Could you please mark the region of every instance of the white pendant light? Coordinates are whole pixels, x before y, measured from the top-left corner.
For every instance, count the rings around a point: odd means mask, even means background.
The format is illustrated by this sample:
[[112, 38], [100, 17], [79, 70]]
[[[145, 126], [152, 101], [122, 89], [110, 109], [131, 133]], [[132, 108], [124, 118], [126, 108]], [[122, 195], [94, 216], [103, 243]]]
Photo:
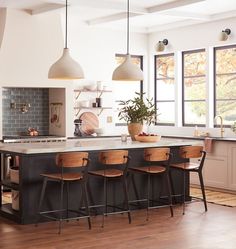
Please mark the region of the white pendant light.
[[127, 53], [125, 57], [125, 61], [115, 69], [112, 76], [112, 80], [121, 81], [136, 81], [143, 80], [143, 73], [141, 69], [136, 65], [132, 62], [131, 57], [129, 53], [129, 0], [127, 0]]
[[48, 78], [51, 79], [57, 79], [68, 80], [79, 79], [84, 78], [84, 74], [82, 69], [80, 65], [74, 60], [71, 57], [69, 52], [69, 48], [67, 46], [67, 14], [68, 4], [68, 0], [66, 0], [66, 16], [65, 35], [65, 48], [64, 48], [62, 56], [50, 67], [48, 74]]

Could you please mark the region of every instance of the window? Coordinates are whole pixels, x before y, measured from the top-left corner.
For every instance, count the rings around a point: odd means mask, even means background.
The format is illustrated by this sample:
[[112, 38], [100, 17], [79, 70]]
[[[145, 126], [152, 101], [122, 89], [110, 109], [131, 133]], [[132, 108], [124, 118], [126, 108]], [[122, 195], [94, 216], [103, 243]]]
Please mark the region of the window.
[[[134, 97], [136, 92], [142, 93], [143, 89], [143, 82], [141, 81], [131, 81], [133, 82], [127, 81], [117, 81], [119, 82], [114, 81], [113, 84], [115, 103], [115, 111], [116, 109], [115, 116], [115, 124], [118, 125], [126, 125], [123, 120], [119, 120], [118, 116], [119, 110], [118, 112], [119, 106], [119, 101], [125, 101]], [[143, 69], [143, 56], [133, 55], [132, 56], [133, 63], [134, 63], [142, 69]], [[117, 54], [116, 57], [117, 66], [121, 64], [124, 60], [125, 55]]]
[[157, 117], [156, 124], [161, 125], [174, 125], [175, 119], [175, 95], [174, 72], [174, 54], [166, 54], [162, 55], [155, 55], [155, 105], [157, 113]]
[[206, 120], [206, 60], [206, 54], [204, 49], [199, 50], [187, 51], [182, 53], [183, 69], [183, 126], [192, 126], [194, 125], [205, 126]]
[[215, 101], [214, 105], [215, 107], [214, 114], [222, 116], [225, 124], [231, 125], [236, 119], [236, 45], [231, 46], [215, 48], [214, 52], [215, 72]]

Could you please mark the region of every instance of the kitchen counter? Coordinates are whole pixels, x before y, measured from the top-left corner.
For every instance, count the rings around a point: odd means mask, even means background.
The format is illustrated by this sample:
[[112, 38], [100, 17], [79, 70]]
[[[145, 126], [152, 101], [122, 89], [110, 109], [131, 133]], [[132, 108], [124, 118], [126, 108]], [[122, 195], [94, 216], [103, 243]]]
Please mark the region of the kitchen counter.
[[[183, 135], [162, 135], [163, 138], [170, 138], [183, 139], [200, 140], [204, 140], [206, 138], [210, 138], [216, 141], [227, 141], [236, 142], [236, 136], [234, 137], [210, 137], [201, 136]], [[106, 138], [120, 138], [120, 135], [104, 135], [100, 136], [94, 136], [78, 137], [68, 137], [68, 139], [81, 139], [79, 140], [85, 139], [89, 139]]]
[[51, 153], [62, 152], [85, 151], [93, 151], [115, 149], [133, 149], [153, 147], [160, 147], [164, 146], [169, 147], [187, 145], [191, 144], [189, 142], [169, 141], [161, 141], [154, 143], [146, 143], [128, 140], [127, 142], [121, 142], [120, 138], [109, 137], [111, 138], [99, 138], [73, 139], [60, 142], [50, 142], [28, 143], [0, 143], [0, 152], [9, 152], [21, 154], [32, 154]]
[[[39, 197], [42, 185], [42, 180], [41, 173], [58, 172], [58, 168], [55, 163], [55, 159], [58, 152], [88, 151], [90, 160], [89, 166], [89, 170], [98, 170], [104, 168], [98, 161], [100, 151], [104, 150], [121, 149], [127, 149], [131, 158], [128, 166], [139, 166], [144, 164], [143, 159], [144, 148], [155, 147], [170, 147], [171, 153], [173, 154], [172, 163], [187, 161], [179, 157], [179, 147], [185, 145], [192, 145], [194, 141], [181, 142], [171, 141], [161, 141], [154, 143], [148, 143], [134, 142], [130, 140], [126, 142], [121, 142], [120, 138], [109, 138], [77, 139], [67, 140], [63, 142], [18, 143], [1, 143], [0, 148], [2, 158], [3, 160], [6, 154], [19, 155], [19, 184], [12, 184], [6, 180], [1, 182], [2, 186], [7, 186], [19, 192], [19, 212], [12, 210], [11, 204], [4, 204], [0, 205], [0, 215], [22, 224], [29, 224], [35, 222], [39, 201]], [[100, 204], [103, 199], [103, 182], [95, 177], [89, 177], [89, 196], [91, 205]], [[47, 202], [44, 203], [43, 209], [47, 210], [51, 208], [58, 209], [59, 201], [59, 189], [57, 183], [50, 183], [50, 188], [47, 189]], [[183, 178], [181, 172], [172, 169], [171, 172], [175, 193], [180, 195], [183, 191]], [[73, 183], [70, 187], [70, 205], [73, 210], [78, 208], [81, 193], [78, 193], [78, 183]], [[135, 177], [136, 187], [141, 199], [146, 198], [146, 192], [142, 190], [147, 188], [147, 177], [139, 175]], [[123, 197], [118, 188], [108, 189], [108, 199], [115, 201], [120, 206], [123, 202]], [[153, 183], [153, 194], [158, 196], [162, 180], [156, 177]], [[185, 181], [186, 189], [186, 198], [190, 201], [189, 192], [189, 175], [186, 175]], [[137, 197], [131, 183], [129, 190], [129, 196], [130, 200], [136, 200]], [[167, 191], [166, 186], [163, 186], [163, 196], [166, 196]]]
[[161, 137], [166, 138], [171, 138], [182, 139], [180, 138], [184, 139], [199, 140], [204, 140], [206, 138], [211, 138], [213, 140], [217, 141], [236, 142], [236, 137], [212, 137], [196, 136], [198, 137], [194, 136], [190, 136], [178, 135], [164, 135]]

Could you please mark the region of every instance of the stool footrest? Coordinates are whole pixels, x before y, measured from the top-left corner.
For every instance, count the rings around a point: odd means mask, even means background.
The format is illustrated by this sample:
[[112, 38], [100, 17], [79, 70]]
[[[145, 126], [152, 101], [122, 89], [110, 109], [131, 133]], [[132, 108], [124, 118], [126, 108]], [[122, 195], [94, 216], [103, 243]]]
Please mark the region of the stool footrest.
[[88, 218], [91, 217], [87, 215], [81, 216], [72, 217], [64, 218], [59, 218], [48, 215], [46, 214], [48, 213], [43, 213], [45, 214], [39, 214], [43, 217], [45, 217], [52, 220], [58, 221], [62, 220], [60, 221], [76, 220], [84, 218]]
[[42, 211], [38, 213], [41, 215], [49, 213], [53, 213], [62, 212], [68, 211], [66, 209], [62, 209], [60, 210], [56, 210], [46, 211]]
[[132, 211], [129, 210], [125, 210], [123, 211], [112, 212], [102, 214], [105, 216], [108, 215], [112, 215], [117, 214], [128, 213]]
[[[60, 210], [44, 211], [39, 212], [39, 215], [43, 216], [50, 219], [57, 220], [69, 220], [83, 218], [87, 218], [90, 216], [84, 213], [85, 212], [81, 212], [78, 210], [66, 209], [62, 209]], [[60, 213], [61, 212], [70, 212], [78, 214], [81, 214], [82, 216], [71, 217], [65, 218], [59, 218], [47, 215], [48, 214]]]
[[156, 209], [166, 207], [170, 207], [174, 205], [162, 205], [160, 206], [151, 206], [147, 208], [150, 209]]
[[138, 200], [133, 200], [129, 201], [129, 203], [142, 202], [147, 201], [147, 199], [136, 199]]

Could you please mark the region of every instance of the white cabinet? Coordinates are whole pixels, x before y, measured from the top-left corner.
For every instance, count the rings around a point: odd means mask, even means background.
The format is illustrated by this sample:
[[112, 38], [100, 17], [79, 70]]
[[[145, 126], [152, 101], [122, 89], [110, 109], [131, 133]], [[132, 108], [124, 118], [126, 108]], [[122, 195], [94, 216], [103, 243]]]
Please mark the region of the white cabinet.
[[[223, 141], [219, 141], [213, 140], [213, 148], [211, 153], [207, 153], [203, 170], [203, 177], [205, 187], [210, 187], [223, 189], [232, 191], [236, 191], [236, 142]], [[190, 173], [190, 183], [196, 185], [200, 185], [199, 180], [198, 174], [194, 173]], [[182, 138], [177, 138], [176, 141], [188, 141], [193, 142], [193, 140], [186, 139]], [[198, 139], [197, 144], [204, 145], [204, 141]], [[197, 159], [192, 159], [191, 162], [197, 162]], [[173, 139], [165, 138], [168, 140], [175, 140]], [[196, 144], [196, 139], [194, 143]]]
[[203, 174], [205, 186], [228, 189], [228, 159], [229, 158], [225, 157], [207, 156], [205, 161], [204, 168], [204, 172]]
[[229, 187], [231, 190], [236, 190], [236, 142], [234, 143], [229, 143], [228, 148], [228, 153], [229, 163], [228, 161], [229, 167], [229, 173], [228, 177]]
[[[210, 187], [224, 189], [233, 191], [236, 190], [236, 142], [217, 141], [213, 141], [213, 149], [212, 153], [207, 153], [207, 154], [203, 170], [204, 183], [206, 187]], [[191, 176], [191, 183], [199, 185], [199, 181], [197, 178], [196, 174], [193, 176]]]
[[207, 153], [207, 154], [204, 166], [203, 174], [205, 186], [228, 189], [228, 142], [218, 141], [213, 141], [213, 145], [212, 153]]

